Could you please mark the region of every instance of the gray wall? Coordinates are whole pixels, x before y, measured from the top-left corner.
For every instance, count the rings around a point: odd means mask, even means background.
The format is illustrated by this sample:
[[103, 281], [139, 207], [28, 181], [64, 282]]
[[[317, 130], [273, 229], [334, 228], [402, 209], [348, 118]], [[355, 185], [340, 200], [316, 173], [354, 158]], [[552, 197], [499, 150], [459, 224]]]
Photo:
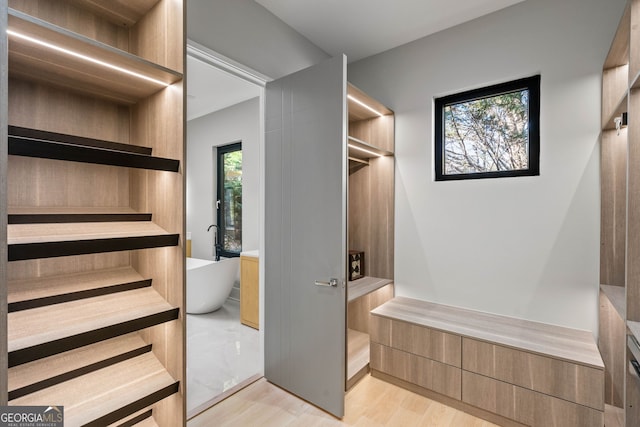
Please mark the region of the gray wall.
[[319, 62], [329, 56], [254, 0], [187, 0], [187, 32], [188, 38], [259, 72], [274, 79], [294, 72]]
[[[511, 7], [350, 65], [349, 80], [393, 109], [396, 114], [396, 171], [395, 274], [397, 294], [485, 311], [597, 331], [599, 260], [599, 139], [601, 67], [626, 1], [622, 0], [529, 0]], [[541, 72], [541, 176], [453, 182], [433, 182], [433, 97], [536, 74]]]
[[205, 232], [209, 225], [215, 222], [215, 206], [216, 182], [215, 151], [213, 147], [241, 141], [243, 150], [243, 209], [242, 216], [243, 250], [254, 250], [259, 248], [259, 213], [260, 169], [259, 122], [259, 97], [187, 122], [187, 231], [192, 233], [192, 254], [193, 258], [213, 259], [213, 232]]

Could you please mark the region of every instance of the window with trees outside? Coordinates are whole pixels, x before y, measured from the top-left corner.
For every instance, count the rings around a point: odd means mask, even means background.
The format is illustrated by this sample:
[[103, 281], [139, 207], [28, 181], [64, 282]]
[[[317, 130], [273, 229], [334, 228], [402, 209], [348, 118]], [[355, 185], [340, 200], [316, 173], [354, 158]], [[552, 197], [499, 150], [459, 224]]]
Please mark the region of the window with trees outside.
[[540, 105], [540, 75], [435, 99], [435, 181], [539, 175], [539, 127]]
[[230, 257], [239, 256], [242, 249], [242, 153], [241, 142], [217, 147], [217, 227], [217, 244], [220, 248], [219, 254], [224, 257]]

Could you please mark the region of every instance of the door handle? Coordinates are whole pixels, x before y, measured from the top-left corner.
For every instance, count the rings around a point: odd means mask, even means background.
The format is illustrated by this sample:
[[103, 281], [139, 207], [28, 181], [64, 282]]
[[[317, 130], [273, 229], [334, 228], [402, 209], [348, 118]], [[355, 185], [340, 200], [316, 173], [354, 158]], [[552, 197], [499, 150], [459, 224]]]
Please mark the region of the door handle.
[[337, 287], [338, 285], [338, 279], [334, 278], [331, 278], [328, 282], [324, 281], [315, 281], [315, 285], [318, 286], [333, 287]]

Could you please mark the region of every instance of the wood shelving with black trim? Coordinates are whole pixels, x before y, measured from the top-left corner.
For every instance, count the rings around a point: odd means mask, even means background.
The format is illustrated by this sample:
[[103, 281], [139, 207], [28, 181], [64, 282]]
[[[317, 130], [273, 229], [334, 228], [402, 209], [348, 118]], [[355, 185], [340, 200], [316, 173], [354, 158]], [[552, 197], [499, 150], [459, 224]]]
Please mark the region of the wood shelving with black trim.
[[185, 213], [184, 190], [184, 5], [182, 0], [0, 0], [0, 10], [7, 22], [8, 51], [1, 63], [8, 68], [8, 96], [1, 99], [8, 107], [7, 122], [0, 121], [8, 167], [1, 180], [7, 183], [6, 194], [0, 191], [7, 235], [6, 285], [0, 295], [8, 312], [3, 332], [8, 346], [2, 353], [9, 405], [64, 405], [65, 426], [133, 425], [166, 427], [185, 426], [185, 345], [184, 306], [185, 273], [183, 245]]
[[635, 426], [640, 424], [640, 388], [635, 361], [639, 354], [640, 328], [634, 328], [635, 322], [640, 321], [640, 167], [640, 148], [637, 143], [640, 138], [640, 94], [638, 90], [640, 69], [640, 0], [628, 0], [603, 67], [602, 84], [602, 113], [600, 146], [601, 154], [601, 224], [599, 346], [605, 365], [605, 423], [608, 427], [618, 425]]

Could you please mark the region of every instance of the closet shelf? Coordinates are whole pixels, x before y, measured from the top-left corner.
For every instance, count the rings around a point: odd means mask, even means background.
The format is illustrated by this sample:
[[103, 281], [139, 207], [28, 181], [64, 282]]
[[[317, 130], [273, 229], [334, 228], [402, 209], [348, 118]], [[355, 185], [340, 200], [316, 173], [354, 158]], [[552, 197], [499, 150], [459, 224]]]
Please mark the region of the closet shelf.
[[151, 149], [143, 147], [79, 137], [68, 135], [31, 129], [10, 126], [8, 132], [8, 154], [13, 155], [98, 164], [174, 172], [179, 170], [179, 160], [151, 156]]
[[133, 104], [182, 79], [182, 74], [146, 60], [134, 55], [16, 10], [9, 8], [8, 15], [8, 31], [10, 74], [16, 77], [38, 81], [78, 92], [124, 104]]
[[15, 312], [8, 314], [8, 350], [9, 367], [13, 367], [115, 337], [177, 319], [179, 309], [172, 306], [157, 293], [153, 288], [146, 288], [127, 291]]
[[378, 148], [354, 137], [350, 136], [348, 138], [348, 154], [350, 158], [362, 160], [366, 160], [377, 157], [390, 156], [394, 155], [391, 152], [384, 150]]
[[19, 280], [10, 280], [7, 284], [7, 293], [8, 311], [12, 312], [89, 298], [151, 286], [152, 280], [144, 278], [131, 267], [123, 267], [71, 274]]
[[602, 126], [603, 130], [615, 130], [616, 128], [614, 121], [614, 118], [622, 115], [622, 113], [627, 112], [628, 95], [628, 91], [625, 92], [613, 108], [611, 112], [606, 113], [603, 117], [603, 121]]
[[125, 222], [50, 223], [40, 224], [10, 224], [7, 228], [8, 257], [9, 261], [98, 253], [152, 248], [178, 245], [179, 234], [170, 234], [152, 222], [144, 221]]
[[139, 411], [179, 391], [179, 384], [165, 369], [151, 351], [144, 354], [30, 394], [12, 401], [11, 405], [48, 405], [53, 402], [64, 407], [65, 425], [76, 426], [105, 426]]
[[619, 315], [621, 319], [626, 319], [625, 290], [624, 286], [600, 285], [600, 289], [606, 296], [609, 300], [616, 311]]
[[348, 95], [348, 107], [349, 121], [353, 121], [373, 119], [388, 115], [393, 115], [392, 111], [378, 101], [374, 99], [350, 83], [348, 83], [347, 91]]
[[631, 27], [631, 21], [630, 17], [631, 13], [631, 9], [628, 4], [624, 12], [624, 16], [622, 17], [603, 66], [604, 69], [608, 69], [623, 65], [628, 64], [629, 60], [629, 45], [628, 41], [630, 37]]
[[113, 23], [125, 27], [130, 27], [134, 25], [157, 4], [160, 0], [69, 0], [72, 2], [107, 19]]
[[8, 370], [9, 397], [10, 401], [98, 370], [145, 353], [151, 351], [151, 346], [142, 340], [139, 334], [131, 333], [77, 349], [13, 367]]
[[118, 423], [111, 424], [107, 427], [158, 427], [158, 425], [153, 417], [153, 410], [146, 408], [141, 411], [130, 416], [122, 419], [117, 422]]
[[375, 291], [393, 282], [393, 280], [373, 277], [366, 276], [359, 279], [353, 281], [349, 281], [347, 287], [348, 299], [348, 303], [358, 298]]

